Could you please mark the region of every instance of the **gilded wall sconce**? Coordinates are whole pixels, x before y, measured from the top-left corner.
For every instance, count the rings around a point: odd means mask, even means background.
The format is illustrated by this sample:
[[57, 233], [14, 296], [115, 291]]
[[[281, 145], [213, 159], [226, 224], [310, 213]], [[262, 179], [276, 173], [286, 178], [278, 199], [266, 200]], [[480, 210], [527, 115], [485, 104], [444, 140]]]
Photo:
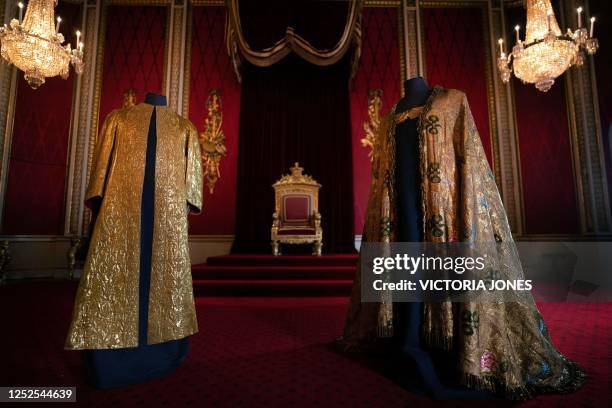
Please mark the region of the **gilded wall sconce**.
[[221, 98], [217, 89], [211, 89], [206, 102], [207, 112], [207, 116], [204, 122], [204, 130], [199, 133], [199, 139], [202, 149], [202, 155], [203, 173], [206, 178], [210, 194], [214, 193], [214, 188], [218, 180], [221, 176], [219, 167], [222, 156], [225, 156], [227, 151], [225, 144], [225, 139], [224, 134], [221, 128], [222, 126]]
[[366, 136], [360, 140], [363, 147], [369, 147], [370, 149], [368, 156], [372, 162], [374, 158], [374, 148], [376, 140], [376, 135], [377, 135], [381, 120], [382, 100], [381, 98], [383, 93], [382, 89], [371, 89], [368, 93], [368, 119], [363, 124], [363, 128]]

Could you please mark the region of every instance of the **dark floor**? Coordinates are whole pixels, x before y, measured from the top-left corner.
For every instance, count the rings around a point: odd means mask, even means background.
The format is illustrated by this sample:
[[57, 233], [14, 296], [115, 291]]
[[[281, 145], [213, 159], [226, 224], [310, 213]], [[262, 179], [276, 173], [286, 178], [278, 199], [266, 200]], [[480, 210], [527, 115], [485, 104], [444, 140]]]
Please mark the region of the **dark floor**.
[[[9, 284], [0, 288], [1, 327], [0, 346], [2, 353], [0, 369], [0, 386], [16, 385], [27, 386], [77, 386], [77, 402], [91, 406], [181, 406], [188, 405], [233, 407], [244, 406], [281, 407], [313, 406], [332, 407], [510, 406], [505, 402], [489, 402], [437, 403], [404, 390], [393, 381], [363, 362], [338, 353], [330, 344], [341, 333], [348, 299], [335, 297], [309, 298], [198, 298], [197, 303], [200, 332], [191, 339], [190, 355], [186, 363], [172, 377], [122, 389], [106, 391], [95, 390], [84, 384], [78, 352], [63, 351], [62, 347], [70, 316], [76, 285], [68, 282], [41, 282], [35, 283]], [[612, 384], [612, 303], [548, 303], [539, 305], [556, 344], [561, 351], [584, 366], [591, 377], [585, 387], [575, 394], [560, 396], [542, 396], [520, 406], [589, 407], [611, 406]]]

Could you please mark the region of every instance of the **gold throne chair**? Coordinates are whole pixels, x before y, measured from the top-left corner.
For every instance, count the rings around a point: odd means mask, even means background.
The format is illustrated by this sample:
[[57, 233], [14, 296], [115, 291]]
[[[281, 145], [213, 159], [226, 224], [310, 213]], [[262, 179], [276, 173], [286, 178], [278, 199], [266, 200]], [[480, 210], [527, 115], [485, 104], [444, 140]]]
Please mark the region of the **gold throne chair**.
[[318, 210], [318, 195], [321, 185], [311, 177], [302, 173], [304, 169], [296, 162], [294, 166], [290, 168], [292, 174], [283, 176], [272, 185], [275, 191], [275, 210], [273, 217], [271, 232], [272, 253], [276, 256], [281, 255], [281, 249], [280, 244], [313, 244], [313, 255], [320, 256], [323, 244], [322, 240], [323, 232], [321, 226], [321, 216]]

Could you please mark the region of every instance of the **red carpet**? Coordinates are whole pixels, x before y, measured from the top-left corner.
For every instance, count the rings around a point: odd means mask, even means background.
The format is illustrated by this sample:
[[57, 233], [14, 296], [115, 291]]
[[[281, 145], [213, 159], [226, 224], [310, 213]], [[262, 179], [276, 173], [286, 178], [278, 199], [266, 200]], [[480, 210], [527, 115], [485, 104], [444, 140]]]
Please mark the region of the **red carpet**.
[[213, 257], [209, 258], [207, 263], [193, 266], [194, 292], [199, 296], [344, 296], [350, 293], [358, 259], [358, 254], [327, 254], [319, 257], [307, 255], [285, 255], [276, 257], [271, 255], [232, 255]]
[[[383, 375], [358, 361], [336, 352], [329, 345], [341, 333], [347, 301], [345, 297], [295, 298], [201, 298], [197, 300], [200, 333], [191, 338], [189, 359], [172, 377], [118, 390], [103, 391], [95, 390], [84, 384], [80, 369], [79, 353], [62, 351], [76, 285], [64, 282], [10, 284], [0, 288], [0, 305], [2, 318], [0, 385], [47, 386], [53, 385], [76, 386], [78, 403], [94, 407], [124, 406], [139, 407], [169, 406], [274, 407], [342, 407], [511, 406], [505, 402], [457, 402], [438, 403], [405, 391]], [[611, 406], [612, 303], [547, 303], [540, 306], [556, 344], [569, 357], [582, 363], [591, 377], [586, 386], [575, 394], [560, 396], [546, 396], [520, 405], [528, 407], [598, 407]]]

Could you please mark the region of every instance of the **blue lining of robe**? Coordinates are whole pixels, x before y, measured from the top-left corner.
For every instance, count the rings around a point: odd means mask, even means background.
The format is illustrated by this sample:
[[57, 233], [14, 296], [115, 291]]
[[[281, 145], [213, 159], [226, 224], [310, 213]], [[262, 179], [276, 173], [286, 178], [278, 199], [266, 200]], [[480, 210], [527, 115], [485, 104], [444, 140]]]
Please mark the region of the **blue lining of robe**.
[[[140, 265], [139, 298], [138, 347], [132, 348], [93, 350], [85, 350], [82, 355], [89, 382], [97, 388], [113, 388], [143, 382], [151, 379], [163, 377], [172, 373], [186, 359], [188, 350], [188, 337], [152, 345], [147, 345], [148, 313], [150, 287], [154, 218], [155, 178], [157, 132], [156, 127], [156, 109], [154, 107], [150, 122], [147, 140], [146, 160], [141, 203]], [[157, 106], [166, 106], [166, 96], [147, 94], [145, 103]]]
[[[436, 399], [471, 399], [476, 400], [489, 399], [491, 395], [485, 391], [471, 390], [461, 386], [443, 384], [454, 372], [456, 359], [448, 359], [448, 353], [442, 352], [431, 352], [423, 349], [420, 340], [423, 302], [400, 302], [395, 304], [396, 309], [399, 315], [396, 340], [403, 355], [410, 358], [416, 364], [417, 384], [408, 384], [409, 390], [421, 393], [426, 390], [433, 394]], [[406, 120], [396, 126], [395, 132], [396, 142], [395, 174], [397, 242], [423, 242], [422, 220], [420, 159], [417, 124], [419, 118]]]

